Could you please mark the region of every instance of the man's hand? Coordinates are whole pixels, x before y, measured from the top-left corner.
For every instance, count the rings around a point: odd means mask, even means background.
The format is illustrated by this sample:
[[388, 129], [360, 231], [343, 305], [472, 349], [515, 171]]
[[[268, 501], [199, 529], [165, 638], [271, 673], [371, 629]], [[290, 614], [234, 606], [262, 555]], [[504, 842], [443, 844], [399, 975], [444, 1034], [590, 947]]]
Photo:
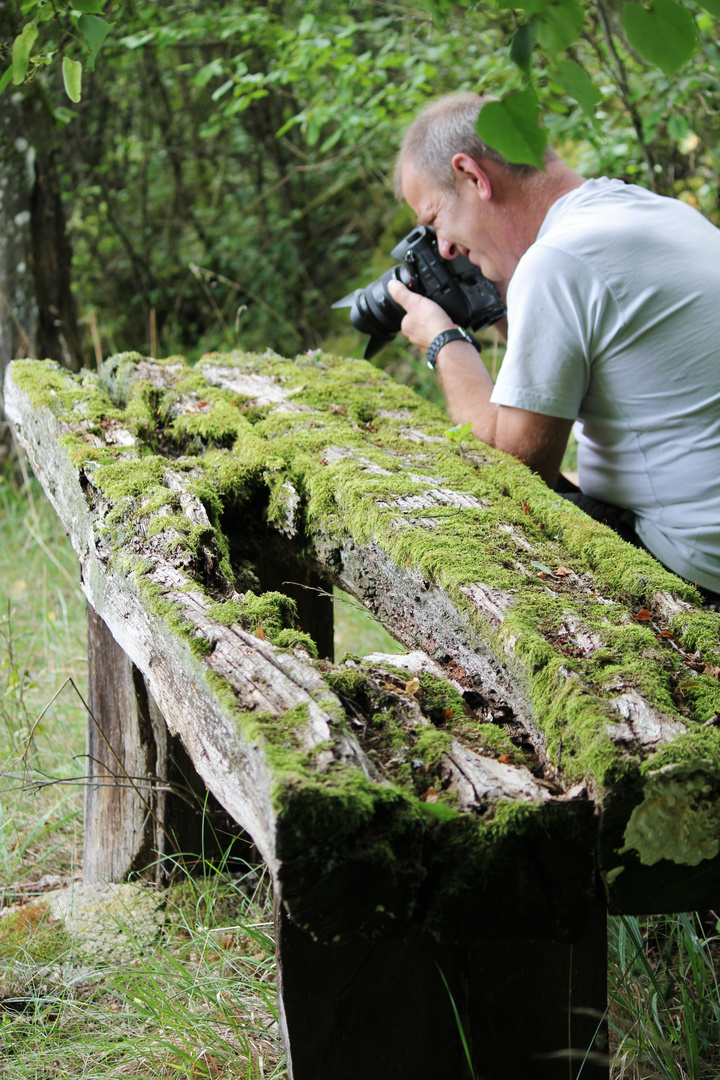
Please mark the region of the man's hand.
[[396, 279], [388, 282], [388, 290], [392, 298], [406, 310], [407, 314], [403, 319], [400, 329], [406, 338], [425, 352], [436, 336], [443, 331], [457, 326], [449, 316], [439, 305], [425, 297], [417, 295]]

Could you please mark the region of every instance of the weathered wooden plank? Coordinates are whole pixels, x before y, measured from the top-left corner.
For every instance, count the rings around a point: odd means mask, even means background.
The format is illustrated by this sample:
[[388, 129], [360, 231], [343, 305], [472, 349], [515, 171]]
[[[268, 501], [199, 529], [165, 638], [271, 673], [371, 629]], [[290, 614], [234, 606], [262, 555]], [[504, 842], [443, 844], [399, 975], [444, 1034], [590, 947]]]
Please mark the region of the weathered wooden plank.
[[452, 1005], [456, 1004], [476, 1080], [562, 1080], [582, 1074], [588, 1080], [607, 1080], [606, 974], [607, 970], [606, 912], [599, 903], [593, 910], [585, 936], [572, 945], [516, 939], [489, 940], [470, 947], [443, 945], [423, 934], [337, 945], [319, 945], [291, 924], [280, 905], [275, 911], [282, 1026], [291, 1080], [364, 1080], [368, 1077], [419, 1080], [471, 1075]]
[[90, 714], [87, 731], [85, 822], [83, 834], [83, 883], [123, 880], [132, 875], [166, 883], [182, 865], [186, 870], [202, 857], [207, 861], [252, 858], [251, 841], [208, 793], [178, 738], [171, 735], [138, 669], [134, 666], [92, 607], [88, 604], [88, 690]]
[[[599, 869], [610, 904], [663, 906], [665, 896], [687, 907], [717, 889], [720, 876], [718, 746], [718, 618], [693, 606], [693, 590], [549, 492], [522, 466], [476, 443], [457, 452], [443, 437], [444, 419], [365, 364], [304, 358], [296, 363], [241, 355], [209, 358], [201, 372], [126, 355], [107, 365], [109, 399], [90, 376], [75, 380], [49, 365], [14, 365], [7, 388], [8, 411], [76, 546], [87, 595], [146, 679], [171, 729], [179, 732], [204, 780], [257, 841], [293, 918], [322, 937], [414, 918], [445, 934], [470, 935], [479, 912], [507, 924], [521, 912], [539, 915], [527, 932], [580, 934]], [[251, 596], [259, 554], [277, 542], [361, 597], [401, 641], [422, 649], [459, 688], [422, 674], [419, 689], [383, 665], [327, 667], [312, 660], [275, 600], [265, 610]], [[550, 881], [539, 869], [550, 862], [558, 868]]]

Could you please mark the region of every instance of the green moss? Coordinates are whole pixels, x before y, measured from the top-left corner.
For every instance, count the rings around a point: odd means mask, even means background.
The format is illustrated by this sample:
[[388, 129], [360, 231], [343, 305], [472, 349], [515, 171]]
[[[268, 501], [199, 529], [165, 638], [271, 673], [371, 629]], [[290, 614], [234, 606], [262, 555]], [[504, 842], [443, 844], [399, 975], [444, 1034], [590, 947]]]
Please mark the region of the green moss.
[[318, 654], [317, 647], [311, 636], [301, 631], [289, 628], [281, 630], [275, 634], [272, 640], [277, 647], [291, 650], [296, 647], [300, 647], [306, 651], [311, 657], [317, 658]]
[[228, 601], [213, 606], [209, 613], [214, 620], [228, 626], [237, 621], [243, 628], [254, 632], [260, 625], [268, 636], [281, 630], [295, 629], [297, 621], [297, 607], [294, 600], [280, 592], [268, 592], [259, 596], [248, 590], [242, 601]]
[[[567, 779], [591, 776], [599, 783], [638, 772], [642, 756], [614, 745], [607, 729], [618, 719], [608, 703], [618, 685], [636, 687], [654, 707], [670, 715], [685, 715], [691, 726], [720, 714], [720, 681], [711, 674], [687, 675], [682, 655], [628, 615], [633, 605], [652, 608], [654, 594], [665, 589], [693, 604], [699, 599], [693, 588], [667, 572], [649, 554], [635, 550], [556, 495], [516, 461], [469, 438], [458, 454], [444, 437], [448, 418], [370, 365], [325, 355], [288, 362], [276, 356], [236, 353], [211, 356], [211, 362], [269, 375], [301, 411], [255, 407], [238, 394], [208, 384], [201, 364], [192, 371], [173, 358], [167, 388], [159, 390], [145, 379], [138, 354], [125, 354], [106, 365], [104, 379], [112, 391], [114, 404], [94, 377], [73, 378], [53, 365], [18, 365], [15, 379], [61, 419], [87, 418], [86, 431], [100, 431], [105, 421], [122, 422], [141, 437], [131, 462], [119, 447], [98, 448], [75, 435], [71, 451], [74, 461], [94, 463], [90, 480], [112, 504], [106, 540], [114, 546], [116, 566], [131, 565], [133, 538], [168, 529], [170, 546], [203, 564], [202, 552], [216, 545], [220, 555], [219, 579], [232, 583], [228, 544], [221, 524], [230, 507], [234, 516], [263, 507], [267, 522], [299, 529], [299, 541], [311, 547], [314, 534], [351, 535], [357, 544], [372, 543], [401, 565], [444, 589], [481, 639], [526, 689], [551, 756], [558, 757]], [[675, 616], [670, 625], [686, 653], [698, 653], [711, 669], [720, 663], [720, 621], [716, 614], [695, 610]], [[165, 467], [185, 474], [187, 486], [204, 503], [211, 529], [190, 525], [161, 481]], [[422, 678], [417, 701], [435, 724], [466, 723], [461, 701]], [[462, 589], [479, 580], [511, 601], [500, 627], [480, 620]], [[243, 625], [291, 641], [296, 617], [271, 602], [268, 610], [246, 609]], [[573, 635], [562, 632], [568, 609], [598, 644], [589, 657], [565, 644]], [[398, 498], [430, 491], [441, 493], [419, 516], [434, 527], [418, 525], [398, 509]], [[387, 744], [396, 746], [404, 733], [391, 707], [371, 710], [381, 716]], [[537, 579], [537, 561], [550, 568], [567, 567], [581, 575], [581, 585], [556, 577]], [[487, 745], [499, 749], [497, 729], [486, 728]], [[169, 461], [156, 450], [198, 454]], [[443, 506], [443, 490], [473, 503], [465, 508], [450, 497]], [[337, 690], [356, 702], [359, 683], [344, 690]], [[190, 633], [192, 649], [210, 648]], [[182, 615], [172, 625], [189, 634]], [[710, 738], [703, 728], [698, 745]]]
[[164, 458], [157, 456], [149, 456], [129, 461], [112, 461], [98, 467], [92, 474], [93, 485], [97, 487], [110, 502], [116, 504], [125, 499], [135, 499], [151, 495], [158, 496], [154, 489], [160, 486], [164, 474], [169, 464]]
[[68, 949], [70, 938], [61, 921], [51, 917], [47, 903], [37, 901], [22, 906], [0, 918], [0, 958], [36, 964], [52, 964]]
[[122, 413], [113, 406], [109, 399], [101, 390], [96, 376], [89, 372], [70, 378], [67, 371], [53, 361], [18, 360], [13, 362], [13, 378], [20, 390], [27, 394], [36, 409], [48, 408], [55, 416], [70, 415], [87, 430], [98, 427], [101, 420], [122, 419]]
[[417, 738], [414, 749], [419, 758], [424, 760], [429, 767], [429, 772], [437, 768], [444, 754], [448, 752], [453, 741], [451, 733], [444, 731], [438, 731], [435, 727], [423, 726], [418, 729]]
[[429, 673], [420, 673], [419, 680], [418, 701], [424, 713], [431, 719], [434, 724], [441, 726], [446, 724], [454, 718], [463, 716], [466, 710], [465, 704], [461, 695], [444, 681]]

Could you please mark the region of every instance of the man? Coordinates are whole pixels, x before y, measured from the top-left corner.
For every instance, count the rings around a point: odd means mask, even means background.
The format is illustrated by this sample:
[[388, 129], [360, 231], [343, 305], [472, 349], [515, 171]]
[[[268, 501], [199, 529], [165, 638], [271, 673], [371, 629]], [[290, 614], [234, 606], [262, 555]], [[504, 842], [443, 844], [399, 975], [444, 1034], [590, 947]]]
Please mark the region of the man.
[[454, 323], [438, 305], [391, 281], [391, 296], [406, 309], [401, 332], [434, 359], [453, 421], [468, 422], [480, 439], [520, 458], [554, 487], [571, 427], [577, 419], [579, 481], [583, 496], [574, 501], [643, 544], [668, 567], [711, 594], [720, 593], [720, 232], [690, 206], [611, 179], [585, 180], [549, 152], [543, 170], [511, 165], [479, 140], [474, 125], [485, 100], [475, 94], [460, 94], [437, 100], [422, 111], [405, 136], [396, 169], [397, 185], [422, 224], [435, 227], [440, 253], [446, 258], [465, 253], [506, 296], [508, 315], [507, 352], [495, 387], [474, 345], [461, 339]]

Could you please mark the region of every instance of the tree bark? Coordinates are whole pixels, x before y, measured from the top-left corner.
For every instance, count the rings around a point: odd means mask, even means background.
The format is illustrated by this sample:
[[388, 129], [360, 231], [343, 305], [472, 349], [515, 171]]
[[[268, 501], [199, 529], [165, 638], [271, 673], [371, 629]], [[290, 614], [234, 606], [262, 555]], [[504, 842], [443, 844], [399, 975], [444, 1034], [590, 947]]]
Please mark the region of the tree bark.
[[[35, 82], [19, 88], [7, 87], [3, 93], [3, 106], [0, 110], [0, 372], [3, 377], [7, 366], [15, 357], [49, 357], [71, 370], [78, 371], [83, 363], [75, 300], [71, 291], [71, 256], [55, 159], [56, 136], [46, 96], [38, 77]], [[14, 35], [11, 15], [6, 6], [0, 20], [0, 39], [11, 40]]]

